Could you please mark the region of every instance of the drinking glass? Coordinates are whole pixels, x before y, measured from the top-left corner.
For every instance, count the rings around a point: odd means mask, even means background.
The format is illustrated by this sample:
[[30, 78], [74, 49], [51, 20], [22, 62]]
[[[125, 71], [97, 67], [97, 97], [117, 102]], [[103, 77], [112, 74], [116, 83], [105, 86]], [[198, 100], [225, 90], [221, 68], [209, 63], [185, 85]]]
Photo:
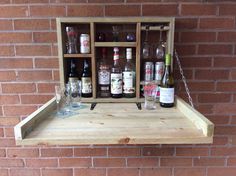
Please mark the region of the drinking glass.
[[156, 49], [156, 58], [159, 59], [163, 59], [165, 55], [165, 44], [162, 39], [162, 33], [164, 26], [161, 26], [160, 29], [160, 36], [158, 45]]
[[81, 104], [81, 82], [79, 79], [78, 81], [72, 82], [70, 82], [71, 99], [71, 107], [74, 108], [79, 108]]
[[55, 92], [57, 107], [57, 114], [61, 114], [62, 113], [61, 110], [61, 106], [62, 98], [64, 94], [64, 91], [62, 87], [57, 85], [55, 87]]
[[157, 90], [158, 86], [157, 88], [158, 85], [156, 83], [152, 82], [149, 82], [145, 84], [144, 87], [144, 91], [145, 103], [144, 105], [145, 109], [151, 110], [156, 109], [156, 104], [155, 106], [156, 98]]
[[144, 59], [146, 59], [150, 58], [151, 54], [151, 46], [148, 40], [148, 37], [149, 27], [147, 24], [145, 27], [145, 38], [142, 49], [142, 55]]
[[70, 54], [74, 54], [78, 53], [77, 45], [78, 31], [76, 27], [72, 27], [68, 26], [67, 25], [66, 30], [68, 40], [67, 47], [67, 53]]
[[115, 25], [113, 26], [112, 27], [113, 41], [114, 42], [118, 42], [119, 41], [119, 37], [120, 27], [117, 25]]

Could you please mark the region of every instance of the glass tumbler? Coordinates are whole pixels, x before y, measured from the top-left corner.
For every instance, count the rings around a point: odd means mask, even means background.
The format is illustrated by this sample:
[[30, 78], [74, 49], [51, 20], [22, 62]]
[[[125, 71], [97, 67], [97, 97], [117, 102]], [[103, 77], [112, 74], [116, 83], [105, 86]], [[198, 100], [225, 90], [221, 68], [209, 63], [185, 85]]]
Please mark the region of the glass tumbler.
[[151, 110], [156, 109], [156, 98], [158, 87], [158, 85], [152, 82], [150, 82], [145, 85], [144, 86], [144, 91], [145, 103], [144, 105], [145, 109]]
[[78, 81], [70, 82], [70, 86], [71, 98], [71, 107], [74, 108], [79, 108], [81, 104], [81, 82], [79, 79]]

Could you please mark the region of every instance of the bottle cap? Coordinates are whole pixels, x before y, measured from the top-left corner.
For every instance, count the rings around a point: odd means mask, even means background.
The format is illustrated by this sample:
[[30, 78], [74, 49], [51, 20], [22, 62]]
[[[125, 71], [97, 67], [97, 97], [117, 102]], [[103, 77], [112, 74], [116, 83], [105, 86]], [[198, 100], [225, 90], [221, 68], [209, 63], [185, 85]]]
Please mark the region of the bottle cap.
[[171, 65], [171, 55], [170, 54], [166, 54], [165, 59], [165, 65]]
[[119, 48], [118, 47], [114, 47], [114, 52], [118, 52], [119, 50]]

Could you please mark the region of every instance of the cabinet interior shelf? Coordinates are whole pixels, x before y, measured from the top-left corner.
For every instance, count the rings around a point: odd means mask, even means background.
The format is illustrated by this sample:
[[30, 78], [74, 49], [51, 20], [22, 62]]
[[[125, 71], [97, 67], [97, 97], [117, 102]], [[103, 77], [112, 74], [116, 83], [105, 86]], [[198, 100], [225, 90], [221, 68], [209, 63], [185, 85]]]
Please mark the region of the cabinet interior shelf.
[[136, 47], [137, 43], [136, 45], [136, 42], [95, 42], [95, 47]]
[[92, 57], [92, 54], [64, 54], [64, 57], [67, 58], [88, 58]]

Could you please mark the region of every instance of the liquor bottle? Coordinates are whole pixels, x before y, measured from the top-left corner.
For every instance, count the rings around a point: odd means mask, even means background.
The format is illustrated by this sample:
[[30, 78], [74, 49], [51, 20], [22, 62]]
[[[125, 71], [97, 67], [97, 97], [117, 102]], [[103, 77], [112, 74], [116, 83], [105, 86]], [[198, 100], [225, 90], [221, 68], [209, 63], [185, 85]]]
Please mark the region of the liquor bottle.
[[109, 97], [110, 95], [110, 77], [111, 73], [110, 71], [110, 67], [107, 63], [106, 58], [106, 48], [102, 48], [102, 58], [99, 65], [98, 72], [98, 81], [99, 93], [100, 97]]
[[119, 50], [116, 46], [114, 49], [114, 55], [113, 60], [114, 58], [114, 63], [111, 70], [111, 97], [114, 98], [121, 98], [122, 96], [122, 70], [119, 63]]
[[174, 105], [174, 79], [171, 70], [171, 56], [170, 54], [166, 54], [165, 59], [165, 71], [160, 83], [160, 106], [163, 107], [173, 107]]
[[83, 72], [82, 73], [81, 79], [82, 91], [81, 90], [82, 94], [81, 93], [82, 97], [92, 97], [92, 84], [91, 71], [89, 67], [89, 65], [87, 61], [88, 60], [84, 60]]
[[127, 48], [126, 51], [126, 57], [127, 61], [124, 68], [123, 73], [123, 93], [124, 97], [128, 98], [132, 98], [135, 97], [135, 71], [134, 66], [132, 62], [132, 48]]
[[71, 82], [76, 82], [78, 79], [78, 75], [76, 71], [76, 67], [74, 63], [73, 59], [71, 59], [70, 66], [70, 71], [68, 75], [68, 81]]

